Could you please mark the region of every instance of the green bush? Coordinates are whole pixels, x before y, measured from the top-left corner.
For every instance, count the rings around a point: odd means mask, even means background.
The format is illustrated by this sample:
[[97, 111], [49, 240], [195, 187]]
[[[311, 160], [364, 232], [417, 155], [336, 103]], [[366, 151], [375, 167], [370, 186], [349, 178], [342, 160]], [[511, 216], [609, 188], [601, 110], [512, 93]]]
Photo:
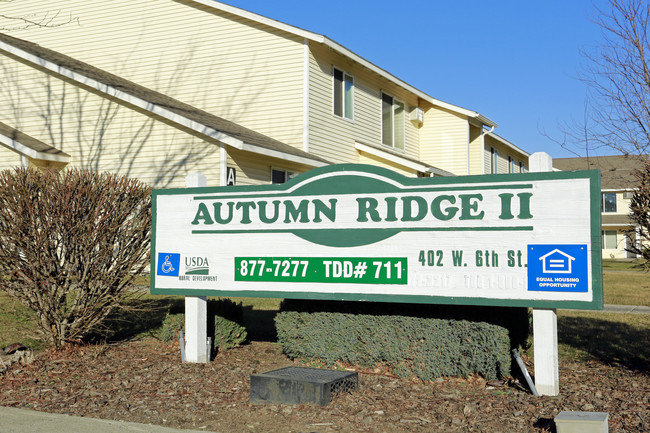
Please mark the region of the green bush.
[[173, 314], [167, 313], [158, 333], [158, 336], [162, 341], [167, 342], [178, 340], [179, 336], [179, 331], [184, 330], [184, 314]]
[[213, 336], [214, 347], [218, 348], [222, 350], [227, 350], [241, 345], [247, 340], [247, 332], [244, 327], [234, 322], [219, 316], [215, 316], [214, 337]]
[[341, 301], [307, 300], [284, 299], [281, 306], [281, 311], [315, 312], [333, 312], [355, 314], [382, 315], [398, 315], [423, 318], [432, 318], [452, 320], [465, 320], [471, 322], [483, 322], [500, 326], [508, 330], [511, 348], [526, 348], [529, 340], [531, 319], [529, 309], [524, 307], [473, 306], [459, 305], [443, 305], [396, 303]]
[[443, 376], [465, 376], [478, 373], [489, 379], [505, 376], [510, 373], [510, 340], [506, 329], [497, 325], [459, 320], [450, 320], [388, 315], [377, 315], [322, 312], [309, 313], [292, 311], [284, 311], [275, 316], [278, 339], [288, 357], [323, 362], [331, 366], [338, 361], [364, 366], [383, 364], [389, 365], [397, 375], [403, 377], [416, 376], [423, 380], [430, 380]]

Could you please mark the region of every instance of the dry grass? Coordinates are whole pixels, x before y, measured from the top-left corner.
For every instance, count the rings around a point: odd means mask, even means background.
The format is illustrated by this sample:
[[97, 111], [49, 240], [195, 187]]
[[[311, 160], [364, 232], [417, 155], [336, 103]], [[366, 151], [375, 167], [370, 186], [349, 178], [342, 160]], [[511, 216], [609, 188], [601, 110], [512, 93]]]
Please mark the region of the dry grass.
[[604, 282], [604, 300], [606, 304], [635, 305], [650, 306], [650, 274], [643, 272], [609, 272], [605, 271], [603, 276]]
[[644, 314], [632, 314], [608, 313], [593, 311], [569, 311], [559, 310], [558, 315], [558, 328], [559, 354], [561, 359], [581, 361], [595, 359], [614, 365], [622, 365], [635, 370], [647, 371], [650, 367], [650, 315]]

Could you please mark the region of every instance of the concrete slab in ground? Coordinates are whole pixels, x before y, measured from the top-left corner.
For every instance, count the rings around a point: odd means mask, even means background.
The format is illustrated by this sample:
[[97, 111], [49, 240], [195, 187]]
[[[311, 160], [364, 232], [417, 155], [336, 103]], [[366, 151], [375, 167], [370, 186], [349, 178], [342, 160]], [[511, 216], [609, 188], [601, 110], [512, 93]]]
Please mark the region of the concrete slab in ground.
[[86, 433], [90, 432], [95, 433], [203, 433], [203, 431], [195, 430], [180, 430], [159, 426], [118, 421], [46, 413], [23, 409], [0, 407], [0, 418], [2, 425], [0, 429], [1, 433]]
[[626, 313], [641, 314], [650, 314], [650, 307], [644, 306], [621, 305], [605, 304], [603, 310], [603, 311], [610, 312]]

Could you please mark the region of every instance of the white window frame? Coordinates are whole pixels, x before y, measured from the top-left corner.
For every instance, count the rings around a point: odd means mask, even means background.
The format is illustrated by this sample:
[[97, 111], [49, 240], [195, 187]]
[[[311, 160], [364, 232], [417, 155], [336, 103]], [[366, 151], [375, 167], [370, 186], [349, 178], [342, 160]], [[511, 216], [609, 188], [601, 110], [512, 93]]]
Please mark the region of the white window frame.
[[[271, 183], [274, 184], [278, 184], [285, 183], [294, 177], [297, 176], [298, 173], [289, 170], [277, 168], [275, 167], [271, 167]], [[282, 173], [284, 178], [283, 182], [274, 182], [274, 173], [278, 172], [276, 173]]]
[[[601, 193], [601, 213], [616, 213], [618, 208], [617, 201], [617, 196], [616, 192], [605, 192]], [[611, 193], [614, 197], [614, 210], [606, 210], [606, 204], [605, 195], [606, 195]]]
[[[380, 101], [381, 127], [381, 141], [384, 146], [387, 146], [397, 150], [403, 151], [405, 150], [406, 120], [406, 104], [401, 100], [387, 93], [382, 91]], [[384, 97], [391, 98], [391, 103], [390, 120], [392, 135], [386, 138], [384, 131]], [[401, 131], [397, 131], [397, 127], [395, 115], [397, 107], [401, 107], [402, 116]], [[401, 142], [401, 146], [397, 146], [398, 142], [398, 138]]]
[[491, 166], [490, 168], [491, 174], [498, 174], [498, 151], [494, 147], [490, 147], [490, 154]]
[[510, 156], [508, 156], [508, 172], [511, 174], [515, 172], [514, 169], [514, 159]]
[[[341, 118], [352, 121], [354, 120], [354, 95], [355, 93], [354, 76], [337, 67], [333, 67], [332, 80], [332, 111], [335, 116]], [[346, 96], [346, 84], [350, 79], [351, 85], [350, 91], [351, 93], [349, 100], [350, 104], [349, 108], [346, 104], [347, 101]], [[336, 77], [338, 71], [340, 73], [342, 78], [340, 82], [340, 87], [339, 101], [337, 101], [337, 79]], [[339, 112], [337, 114], [337, 108]]]
[[[602, 234], [603, 249], [618, 249], [618, 231], [616, 230], [604, 230], [603, 229]], [[613, 236], [614, 242], [614, 246], [612, 247], [607, 241], [608, 237], [611, 241], [612, 238], [612, 234]]]

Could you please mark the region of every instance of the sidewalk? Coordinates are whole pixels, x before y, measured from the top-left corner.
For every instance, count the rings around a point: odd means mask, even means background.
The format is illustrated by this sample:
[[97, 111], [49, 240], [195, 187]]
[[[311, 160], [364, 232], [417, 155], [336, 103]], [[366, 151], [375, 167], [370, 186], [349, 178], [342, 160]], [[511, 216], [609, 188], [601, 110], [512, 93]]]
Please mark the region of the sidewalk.
[[205, 430], [179, 430], [166, 427], [118, 421], [106, 420], [66, 415], [53, 414], [24, 409], [0, 407], [0, 433], [119, 433], [203, 433]]
[[605, 312], [627, 313], [638, 314], [650, 314], [650, 307], [644, 306], [620, 305], [609, 304], [605, 304], [603, 310]]

